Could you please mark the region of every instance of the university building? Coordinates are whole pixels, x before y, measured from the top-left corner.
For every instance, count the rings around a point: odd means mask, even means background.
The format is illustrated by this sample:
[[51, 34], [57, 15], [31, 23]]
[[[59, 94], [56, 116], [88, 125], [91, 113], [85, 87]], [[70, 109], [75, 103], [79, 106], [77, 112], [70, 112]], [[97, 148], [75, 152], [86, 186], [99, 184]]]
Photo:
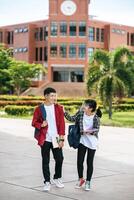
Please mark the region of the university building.
[[49, 0], [49, 16], [47, 20], [43, 20], [20, 24], [0, 27], [0, 43], [4, 43], [9, 48], [13, 48], [13, 56], [18, 60], [26, 61], [30, 63], [40, 63], [47, 67], [48, 72], [45, 76], [41, 74], [38, 80], [34, 80], [32, 86], [25, 94], [33, 94], [40, 95], [45, 87], [50, 86], [55, 87], [58, 91], [59, 95], [70, 96], [84, 95], [86, 92], [86, 87], [84, 82], [86, 75], [89, 60], [93, 53], [97, 49], [103, 49], [111, 51], [120, 46], [125, 46], [129, 48], [132, 53], [134, 53], [134, 27], [115, 24], [91, 19], [90, 14], [90, 0]]

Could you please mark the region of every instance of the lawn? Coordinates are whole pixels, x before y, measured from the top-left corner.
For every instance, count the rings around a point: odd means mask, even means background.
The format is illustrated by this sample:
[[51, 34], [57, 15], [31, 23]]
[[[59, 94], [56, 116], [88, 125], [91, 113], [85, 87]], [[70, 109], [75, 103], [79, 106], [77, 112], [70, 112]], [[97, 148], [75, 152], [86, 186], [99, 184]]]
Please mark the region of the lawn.
[[[125, 112], [114, 112], [112, 118], [112, 120], [108, 119], [108, 114], [103, 113], [101, 120], [101, 125], [110, 126], [125, 127], [129, 127], [134, 128], [134, 111], [129, 111]], [[13, 118], [31, 119], [32, 119], [32, 116], [11, 116], [10, 114], [10, 116], [6, 114], [0, 112], [0, 117]]]
[[103, 114], [102, 118], [101, 119], [101, 123], [102, 125], [111, 126], [126, 127], [133, 127], [134, 129], [134, 111], [130, 111], [126, 112], [114, 112], [112, 118], [112, 120], [108, 119], [108, 114]]

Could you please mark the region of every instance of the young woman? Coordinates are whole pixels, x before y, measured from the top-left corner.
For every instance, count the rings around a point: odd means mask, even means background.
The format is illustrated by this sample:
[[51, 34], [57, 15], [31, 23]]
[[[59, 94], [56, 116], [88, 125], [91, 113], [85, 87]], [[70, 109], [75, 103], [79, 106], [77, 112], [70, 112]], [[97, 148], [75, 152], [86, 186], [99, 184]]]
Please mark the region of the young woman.
[[[65, 112], [64, 114], [66, 119], [72, 122], [76, 122], [77, 121], [79, 122], [81, 138], [80, 136], [80, 142], [77, 153], [77, 165], [78, 175], [79, 179], [77, 185], [76, 183], [76, 188], [81, 188], [85, 183], [85, 189], [86, 191], [90, 190], [90, 182], [92, 177], [93, 171], [93, 163], [95, 152], [97, 148], [98, 140], [98, 134], [100, 126], [100, 118], [102, 115], [102, 114], [99, 108], [96, 111], [97, 104], [95, 100], [90, 99], [86, 100], [85, 100], [82, 107], [74, 116], [70, 116], [69, 113]], [[83, 164], [86, 153], [87, 151], [87, 168], [86, 181], [83, 177], [83, 168], [84, 170]]]

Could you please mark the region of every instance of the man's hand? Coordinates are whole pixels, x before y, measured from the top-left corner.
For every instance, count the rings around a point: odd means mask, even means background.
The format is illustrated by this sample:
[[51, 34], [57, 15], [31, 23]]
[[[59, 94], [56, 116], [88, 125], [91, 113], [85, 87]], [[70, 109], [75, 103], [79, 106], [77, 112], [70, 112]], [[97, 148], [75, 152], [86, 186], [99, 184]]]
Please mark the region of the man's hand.
[[43, 122], [41, 126], [42, 127], [46, 127], [48, 124], [46, 120], [44, 121]]
[[59, 143], [59, 148], [62, 148], [64, 145], [64, 136], [60, 136], [59, 138], [58, 145]]

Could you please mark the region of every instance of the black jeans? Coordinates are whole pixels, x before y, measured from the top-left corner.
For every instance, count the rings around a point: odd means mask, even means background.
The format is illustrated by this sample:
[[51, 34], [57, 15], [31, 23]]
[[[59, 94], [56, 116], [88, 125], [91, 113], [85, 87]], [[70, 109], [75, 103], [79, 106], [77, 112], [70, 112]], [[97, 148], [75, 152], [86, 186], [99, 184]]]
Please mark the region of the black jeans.
[[53, 178], [55, 179], [63, 177], [62, 176], [62, 171], [63, 155], [62, 148], [53, 148], [52, 143], [46, 141], [41, 148], [42, 162], [42, 167], [44, 179], [44, 183], [46, 182], [50, 182], [50, 171], [49, 167], [50, 159], [50, 148], [52, 151], [55, 162], [55, 173]]
[[87, 151], [87, 175], [86, 180], [89, 181], [90, 181], [93, 173], [93, 163], [95, 152], [97, 150], [93, 150], [86, 147], [82, 144], [79, 144], [77, 155], [77, 166], [78, 174], [79, 178], [83, 178], [83, 172], [84, 166], [83, 168], [84, 159]]

